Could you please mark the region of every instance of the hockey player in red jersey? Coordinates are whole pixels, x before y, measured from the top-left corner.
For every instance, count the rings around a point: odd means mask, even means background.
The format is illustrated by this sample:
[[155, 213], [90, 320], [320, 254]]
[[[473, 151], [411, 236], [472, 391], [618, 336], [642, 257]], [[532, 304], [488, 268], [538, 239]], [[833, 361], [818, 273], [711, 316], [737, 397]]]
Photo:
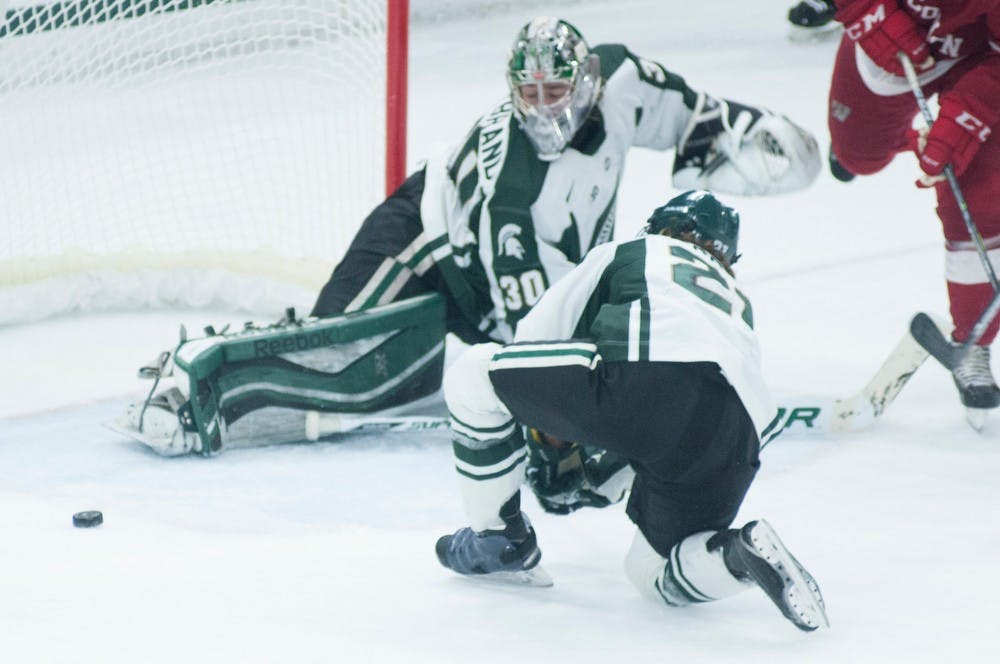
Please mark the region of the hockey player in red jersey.
[[[835, 61], [830, 93], [828, 122], [831, 135], [831, 166], [839, 179], [879, 172], [900, 152], [914, 151], [923, 172], [917, 186], [935, 188], [946, 244], [946, 277], [956, 343], [964, 341], [992, 297], [993, 289], [968, 232], [955, 197], [943, 174], [946, 164], [952, 166], [972, 217], [983, 239], [994, 271], [1000, 268], [1000, 143], [990, 135], [1000, 119], [1000, 0], [837, 0], [836, 20], [846, 27]], [[998, 332], [996, 319], [953, 374], [963, 403], [970, 411], [970, 422], [981, 422], [986, 410], [1000, 406], [1000, 391], [991, 373], [989, 347]], [[919, 108], [901, 65], [899, 54], [905, 54], [915, 66], [925, 95], [937, 94], [940, 110], [930, 130], [922, 134], [911, 129]]]

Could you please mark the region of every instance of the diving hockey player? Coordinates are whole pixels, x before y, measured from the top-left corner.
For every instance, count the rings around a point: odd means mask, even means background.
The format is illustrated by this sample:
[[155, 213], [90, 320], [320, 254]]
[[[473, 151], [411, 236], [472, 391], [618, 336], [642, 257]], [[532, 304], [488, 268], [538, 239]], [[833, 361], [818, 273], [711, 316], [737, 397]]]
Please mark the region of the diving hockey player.
[[[882, 170], [901, 152], [914, 152], [923, 172], [918, 185], [935, 189], [945, 240], [945, 274], [956, 343], [966, 341], [975, 322], [992, 298], [993, 288], [968, 231], [957, 199], [942, 171], [950, 163], [995, 272], [1000, 266], [1000, 145], [991, 132], [1000, 120], [1000, 1], [974, 0], [968, 2], [872, 0], [838, 0], [836, 19], [846, 25], [834, 66], [829, 98], [829, 126], [832, 142], [832, 158], [845, 174], [868, 175]], [[1000, 405], [1000, 391], [990, 369], [990, 346], [997, 332], [998, 320], [994, 320], [985, 334], [952, 373], [971, 425], [982, 428], [987, 411]], [[929, 132], [922, 135], [911, 129], [919, 108], [899, 60], [900, 52], [908, 56], [917, 71], [925, 95], [937, 94], [940, 111]]]
[[[518, 32], [507, 61], [508, 98], [481, 118], [452, 153], [431, 158], [367, 217], [318, 298], [312, 316], [324, 318], [357, 312], [436, 292], [445, 299], [439, 342], [450, 331], [467, 343], [511, 340], [518, 323], [551, 285], [567, 273], [592, 248], [613, 238], [615, 205], [627, 153], [633, 145], [675, 151], [672, 178], [678, 188], [699, 187], [742, 195], [767, 195], [803, 189], [814, 180], [822, 164], [815, 139], [782, 115], [696, 91], [679, 76], [615, 43], [590, 48], [577, 28], [558, 18], [540, 17], [528, 23]], [[292, 321], [267, 330], [276, 337], [268, 348], [289, 348], [291, 352], [259, 356], [237, 353], [242, 371], [228, 371], [228, 354], [205, 365], [203, 377], [180, 376], [177, 392], [132, 407], [118, 428], [168, 455], [238, 444], [234, 431], [266, 431], [255, 423], [264, 407], [328, 411], [369, 412], [435, 391], [430, 368], [439, 364], [434, 347], [420, 346], [426, 354], [409, 360], [377, 363], [384, 371], [330, 387], [329, 360], [303, 353], [301, 329]], [[192, 389], [201, 389], [205, 426], [185, 415]], [[410, 370], [421, 357], [419, 384], [394, 372]], [[175, 351], [187, 371], [192, 365], [191, 349]], [[428, 313], [424, 307], [410, 307], [415, 326]], [[149, 373], [164, 377], [171, 372], [170, 359]], [[379, 352], [376, 344], [356, 347], [361, 354]], [[371, 335], [386, 331], [374, 314]], [[270, 363], [282, 363], [282, 372], [267, 371]], [[342, 352], [334, 366], [348, 366]], [[256, 329], [254, 339], [261, 343], [264, 330]], [[238, 339], [216, 339], [217, 343], [240, 343]], [[273, 442], [288, 442], [272, 430]], [[216, 375], [226, 376], [227, 384], [220, 387]], [[289, 433], [303, 428], [289, 424]]]
[[[482, 575], [522, 583], [549, 585], [552, 579], [537, 566], [541, 557], [534, 530], [519, 507], [526, 455], [521, 425], [543, 433], [557, 445], [565, 441], [607, 449], [628, 459], [635, 473], [626, 512], [638, 528], [625, 563], [628, 577], [642, 593], [676, 607], [719, 599], [757, 584], [793, 624], [808, 632], [828, 625], [818, 584], [788, 551], [766, 520], [751, 521], [738, 529], [729, 528], [758, 469], [761, 438], [769, 436], [775, 409], [763, 380], [750, 302], [738, 288], [729, 266], [737, 259], [739, 215], [706, 191], [690, 191], [654, 211], [641, 238], [596, 247], [575, 270], [551, 288], [519, 325], [513, 345], [481, 344], [468, 348], [445, 373], [444, 392], [452, 419], [454, 453], [464, 507], [471, 525], [439, 539], [435, 550], [442, 565], [463, 575]], [[613, 476], [592, 492], [621, 499], [621, 476]]]

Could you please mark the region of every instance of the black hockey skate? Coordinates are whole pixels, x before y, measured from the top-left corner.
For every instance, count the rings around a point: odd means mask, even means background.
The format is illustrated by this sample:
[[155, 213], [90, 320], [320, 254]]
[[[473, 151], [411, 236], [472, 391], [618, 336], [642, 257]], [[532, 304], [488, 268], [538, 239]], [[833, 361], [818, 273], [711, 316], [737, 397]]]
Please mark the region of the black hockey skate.
[[990, 346], [972, 345], [952, 371], [953, 379], [958, 390], [962, 404], [966, 407], [966, 417], [970, 425], [977, 430], [984, 428], [987, 411], [1000, 406], [1000, 390], [991, 372], [990, 359]]
[[788, 11], [788, 20], [792, 27], [788, 37], [794, 41], [805, 41], [824, 38], [839, 33], [840, 26], [834, 19], [836, 9], [833, 0], [803, 0]]
[[729, 570], [738, 578], [753, 581], [761, 588], [781, 611], [783, 615], [800, 629], [807, 632], [829, 626], [824, 603], [818, 584], [785, 547], [771, 526], [764, 520], [750, 521], [738, 531], [728, 531], [733, 534], [723, 546], [724, 559]]
[[490, 530], [477, 532], [468, 527], [462, 528], [451, 535], [442, 536], [436, 543], [436, 553], [441, 565], [460, 574], [488, 580], [522, 585], [549, 586], [553, 584], [551, 576], [537, 565], [542, 557], [534, 531], [523, 512], [505, 520], [506, 526], [503, 530]]

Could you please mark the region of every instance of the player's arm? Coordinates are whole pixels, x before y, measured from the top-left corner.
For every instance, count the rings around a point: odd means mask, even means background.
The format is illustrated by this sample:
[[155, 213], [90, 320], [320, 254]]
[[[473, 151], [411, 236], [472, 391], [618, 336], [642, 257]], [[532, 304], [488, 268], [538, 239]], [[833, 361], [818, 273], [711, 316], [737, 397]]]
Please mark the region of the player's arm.
[[921, 169], [932, 178], [922, 180], [926, 184], [937, 182], [947, 163], [952, 165], [957, 176], [964, 173], [983, 144], [994, 139], [992, 135], [1000, 121], [1000, 7], [991, 11], [986, 17], [989, 30], [989, 51], [980, 62], [963, 74], [950, 90], [939, 96], [939, 113], [928, 133], [915, 146]]
[[545, 511], [556, 514], [567, 514], [584, 507], [602, 508], [618, 502], [625, 496], [634, 478], [634, 472], [623, 457], [596, 447], [579, 445], [573, 442], [560, 440], [535, 429], [529, 429], [527, 434], [528, 464], [526, 471], [526, 481]]
[[930, 69], [935, 63], [926, 40], [926, 33], [901, 6], [896, 0], [854, 0], [837, 2], [836, 20], [843, 23], [846, 37], [857, 44], [878, 67], [897, 76], [905, 75], [897, 55], [904, 52], [920, 72]]
[[714, 96], [694, 89], [680, 76], [669, 71], [662, 65], [626, 51], [626, 59], [633, 66], [615, 74], [619, 80], [609, 80], [609, 86], [633, 87], [637, 107], [635, 145], [657, 149], [676, 148], [672, 182], [676, 188], [700, 188], [738, 195], [767, 195], [799, 190], [812, 183], [820, 171], [821, 162], [818, 144], [813, 135], [786, 117], [766, 109]]

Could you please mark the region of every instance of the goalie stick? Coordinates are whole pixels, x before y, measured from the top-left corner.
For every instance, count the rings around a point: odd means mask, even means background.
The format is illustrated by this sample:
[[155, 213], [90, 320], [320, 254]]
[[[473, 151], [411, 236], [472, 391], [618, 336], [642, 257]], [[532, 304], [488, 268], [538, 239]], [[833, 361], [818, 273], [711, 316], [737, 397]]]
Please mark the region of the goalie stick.
[[421, 430], [444, 429], [449, 428], [449, 418], [429, 416], [391, 416], [363, 415], [340, 413], [329, 413], [317, 411], [307, 411], [305, 422], [305, 440], [315, 441], [322, 437], [336, 434], [370, 432], [408, 432]]
[[[799, 397], [780, 400], [777, 417], [764, 438], [766, 444], [779, 433], [792, 436], [861, 431], [873, 425], [895, 399], [914, 373], [926, 360], [929, 354], [908, 329], [877, 371], [863, 388], [855, 394], [840, 399]], [[311, 442], [332, 435], [356, 432], [403, 432], [447, 428], [449, 420], [445, 417], [360, 415], [309, 411], [306, 416], [305, 438]], [[937, 329], [945, 324], [941, 321], [927, 316], [928, 323]]]

